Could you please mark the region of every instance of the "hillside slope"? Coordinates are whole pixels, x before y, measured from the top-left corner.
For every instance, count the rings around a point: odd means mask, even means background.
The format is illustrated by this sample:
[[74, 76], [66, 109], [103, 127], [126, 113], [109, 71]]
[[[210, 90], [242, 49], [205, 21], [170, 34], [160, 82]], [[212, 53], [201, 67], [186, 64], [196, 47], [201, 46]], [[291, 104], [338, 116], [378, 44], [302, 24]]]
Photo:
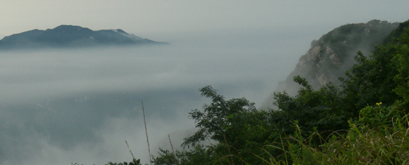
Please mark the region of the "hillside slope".
[[[311, 47], [305, 55], [301, 56], [295, 68], [285, 80], [280, 82], [275, 91], [285, 91], [291, 95], [294, 95], [300, 87], [298, 84], [293, 81], [293, 77], [299, 75], [307, 80], [315, 90], [329, 82], [339, 85], [340, 83], [338, 80], [339, 77], [344, 77], [346, 70], [355, 64], [354, 56], [356, 55], [357, 51], [361, 51], [365, 54], [370, 54], [371, 51], [374, 45], [381, 44], [385, 38], [395, 29], [398, 27], [399, 23], [391, 23], [384, 21], [376, 20], [372, 20], [366, 23], [349, 24], [338, 27], [324, 35], [318, 40], [311, 41]], [[263, 108], [272, 107], [272, 96], [270, 96], [262, 106]]]

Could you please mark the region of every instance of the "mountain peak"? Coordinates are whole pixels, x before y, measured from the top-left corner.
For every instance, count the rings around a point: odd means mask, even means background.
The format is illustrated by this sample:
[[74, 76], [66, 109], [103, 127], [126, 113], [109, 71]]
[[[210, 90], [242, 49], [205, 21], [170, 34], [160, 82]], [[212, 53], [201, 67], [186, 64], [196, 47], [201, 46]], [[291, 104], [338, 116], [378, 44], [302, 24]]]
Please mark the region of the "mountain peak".
[[143, 39], [132, 34], [127, 34], [124, 30], [120, 29], [110, 30], [104, 30], [94, 31], [88, 28], [83, 27], [74, 25], [61, 25], [52, 29], [42, 30], [32, 30], [4, 37], [0, 42], [0, 50], [22, 49], [45, 48], [50, 47], [57, 48], [80, 47], [102, 46], [113, 45], [131, 45], [150, 44], [159, 43], [148, 39]]
[[47, 30], [51, 31], [49, 30], [54, 31], [64, 31], [69, 32], [84, 31], [82, 30], [88, 31], [92, 31], [91, 29], [82, 27], [81, 26], [71, 25], [61, 25], [59, 26], [58, 26], [53, 29], [47, 29], [46, 32]]

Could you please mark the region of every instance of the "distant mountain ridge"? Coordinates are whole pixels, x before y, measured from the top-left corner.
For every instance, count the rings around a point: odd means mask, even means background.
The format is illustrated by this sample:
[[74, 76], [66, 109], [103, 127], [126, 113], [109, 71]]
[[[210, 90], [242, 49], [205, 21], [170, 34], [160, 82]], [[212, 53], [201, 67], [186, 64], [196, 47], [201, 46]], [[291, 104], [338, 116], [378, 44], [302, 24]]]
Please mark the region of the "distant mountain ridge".
[[58, 48], [81, 47], [101, 46], [114, 45], [129, 45], [152, 44], [157, 44], [161, 43], [139, 37], [132, 34], [127, 33], [121, 29], [109, 30], [102, 30], [94, 31], [90, 29], [79, 26], [69, 25], [61, 25], [53, 29], [41, 30], [36, 29], [4, 37], [0, 42], [0, 50], [28, 49], [47, 48]]

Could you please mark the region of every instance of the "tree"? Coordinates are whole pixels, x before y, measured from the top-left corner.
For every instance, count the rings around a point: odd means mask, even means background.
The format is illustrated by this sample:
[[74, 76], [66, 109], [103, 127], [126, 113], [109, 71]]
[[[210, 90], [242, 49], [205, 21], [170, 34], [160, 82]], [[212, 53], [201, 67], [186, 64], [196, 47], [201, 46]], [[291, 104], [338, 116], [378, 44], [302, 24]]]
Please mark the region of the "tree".
[[287, 134], [291, 134], [294, 130], [290, 129], [292, 126], [291, 122], [297, 121], [298, 124], [306, 134], [310, 134], [314, 129], [317, 131], [325, 131], [342, 129], [348, 127], [346, 120], [347, 115], [342, 110], [341, 112], [342, 100], [339, 94], [339, 90], [331, 83], [327, 84], [319, 90], [314, 90], [308, 83], [305, 78], [301, 78], [300, 76], [295, 76], [294, 81], [301, 85], [301, 88], [296, 96], [292, 97], [285, 92], [274, 93], [274, 104], [283, 112], [276, 112], [271, 115], [275, 115], [273, 123], [280, 124]]
[[406, 28], [404, 32], [399, 39], [396, 40], [397, 43], [396, 48], [396, 55], [392, 60], [393, 64], [396, 66], [397, 70], [398, 73], [394, 76], [394, 80], [397, 85], [395, 89], [393, 90], [398, 96], [402, 97], [402, 100], [398, 103], [400, 107], [405, 108], [407, 114], [408, 113], [409, 97], [409, 28]]
[[212, 103], [209, 105], [204, 105], [204, 110], [200, 111], [196, 109], [189, 113], [189, 117], [196, 121], [196, 126], [199, 130], [193, 135], [185, 139], [184, 146], [195, 145], [202, 141], [209, 139], [214, 140], [218, 142], [222, 142], [227, 140], [228, 143], [234, 141], [230, 135], [234, 134], [232, 127], [240, 126], [244, 124], [243, 121], [236, 120], [239, 116], [245, 113], [251, 113], [257, 111], [253, 103], [244, 98], [236, 98], [228, 100], [224, 100], [224, 96], [218, 94], [217, 91], [210, 86], [207, 86], [200, 89], [202, 96], [208, 97], [212, 99]]
[[[189, 117], [195, 120], [198, 131], [191, 136], [186, 138], [182, 146], [193, 148], [187, 151], [176, 151], [177, 161], [181, 164], [208, 164], [228, 162], [229, 163], [238, 164], [242, 161], [251, 161], [246, 158], [254, 159], [254, 154], [262, 155], [264, 143], [272, 132], [271, 127], [267, 127], [268, 111], [257, 111], [253, 103], [244, 98], [235, 98], [227, 100], [214, 89], [210, 86], [206, 86], [200, 89], [201, 95], [210, 98], [213, 102], [204, 105], [203, 110], [193, 110], [189, 113]], [[154, 158], [154, 162], [158, 164], [171, 164], [175, 161], [173, 156], [168, 150], [161, 150], [158, 157]], [[208, 140], [213, 140], [215, 144], [206, 146], [199, 143]], [[247, 160], [229, 159], [231, 157], [243, 157]], [[228, 159], [221, 158], [228, 155]], [[258, 159], [259, 163], [262, 160]]]

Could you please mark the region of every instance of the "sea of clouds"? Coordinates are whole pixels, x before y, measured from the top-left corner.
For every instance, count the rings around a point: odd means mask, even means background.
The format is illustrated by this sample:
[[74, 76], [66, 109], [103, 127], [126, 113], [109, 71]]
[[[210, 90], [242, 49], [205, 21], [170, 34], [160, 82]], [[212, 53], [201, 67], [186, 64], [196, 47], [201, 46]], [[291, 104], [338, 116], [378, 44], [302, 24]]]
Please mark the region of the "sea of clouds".
[[177, 149], [184, 138], [195, 131], [194, 122], [188, 118], [188, 113], [193, 109], [199, 109], [210, 100], [200, 96], [199, 89], [209, 84], [228, 99], [233, 98], [244, 97], [260, 105], [275, 88], [279, 81], [284, 79], [294, 68], [299, 58], [308, 48], [311, 40], [321, 36], [314, 33], [284, 29], [264, 29], [229, 30], [152, 35], [154, 40], [169, 42], [168, 45], [137, 46], [131, 47], [106, 47], [83, 49], [62, 49], [0, 52], [0, 164], [8, 165], [15, 164], [69, 164], [73, 163], [88, 164], [102, 164], [110, 162], [131, 161], [132, 157], [125, 143], [126, 139], [134, 155], [144, 163], [148, 163], [148, 156], [141, 101], [144, 105], [152, 154], [156, 155], [159, 147], [169, 149], [168, 133]]

